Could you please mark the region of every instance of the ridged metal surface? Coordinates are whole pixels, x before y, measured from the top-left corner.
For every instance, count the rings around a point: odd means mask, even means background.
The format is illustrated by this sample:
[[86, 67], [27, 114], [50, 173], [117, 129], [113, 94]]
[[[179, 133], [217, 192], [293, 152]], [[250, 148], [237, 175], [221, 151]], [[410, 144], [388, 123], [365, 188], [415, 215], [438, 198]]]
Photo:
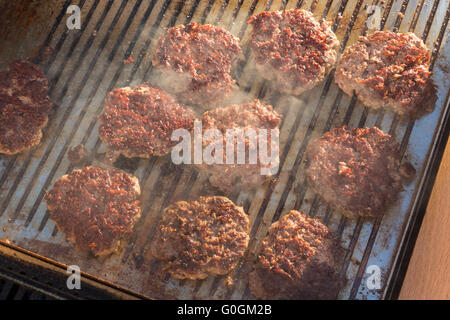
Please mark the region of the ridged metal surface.
[[35, 291], [30, 290], [11, 281], [3, 280], [5, 279], [0, 279], [0, 300], [43, 300], [48, 298], [46, 296]]
[[[322, 1], [233, 0], [215, 1], [192, 0], [116, 1], [79, 1], [83, 14], [82, 31], [67, 31], [64, 16], [67, 1], [49, 34], [43, 48], [48, 44], [55, 51], [47, 62], [42, 62], [40, 54], [36, 59], [48, 76], [51, 84], [50, 95], [57, 108], [50, 119], [41, 144], [30, 152], [19, 156], [0, 157], [0, 239], [6, 238], [27, 249], [69, 265], [76, 264], [84, 271], [150, 297], [238, 299], [251, 297], [247, 286], [248, 264], [241, 265], [233, 275], [233, 286], [228, 286], [225, 277], [211, 277], [203, 281], [181, 281], [154, 274], [159, 264], [151, 260], [148, 248], [163, 209], [172, 202], [213, 193], [207, 182], [207, 177], [188, 166], [173, 166], [169, 157], [129, 161], [123, 167], [140, 179], [142, 193], [142, 217], [135, 232], [118, 254], [99, 260], [75, 251], [49, 219], [43, 197], [55, 180], [73, 169], [67, 157], [69, 147], [82, 143], [92, 152], [91, 164], [100, 164], [106, 149], [98, 137], [97, 116], [101, 111], [104, 98], [111, 89], [128, 85], [134, 86], [148, 80], [155, 80], [151, 60], [156, 40], [168, 27], [193, 21], [218, 25], [224, 27], [240, 38], [246, 60], [237, 68], [235, 76], [241, 88], [250, 95], [269, 101], [284, 117], [281, 129], [280, 173], [277, 178], [253, 191], [244, 191], [228, 196], [248, 213], [251, 221], [251, 240], [245, 261], [252, 261], [270, 224], [292, 209], [302, 210], [321, 219], [339, 235], [347, 252], [341, 271], [349, 280], [338, 296], [342, 299], [379, 299], [383, 297], [397, 251], [407, 226], [431, 147], [448, 103], [449, 73], [448, 25], [450, 9], [448, 0]], [[434, 111], [417, 121], [401, 119], [389, 112], [370, 110], [338, 89], [331, 73], [322, 84], [298, 97], [282, 95], [272, 91], [269, 85], [258, 77], [249, 56], [247, 19], [252, 15], [265, 10], [300, 8], [312, 11], [317, 18], [322, 17], [330, 21], [341, 44], [339, 52], [356, 41], [359, 36], [366, 33], [367, 9], [371, 5], [381, 6], [381, 28], [402, 32], [412, 31], [421, 37], [432, 51], [433, 78], [438, 86], [438, 100]], [[417, 176], [405, 189], [398, 200], [383, 218], [350, 220], [334, 212], [307, 188], [304, 175], [304, 152], [308, 142], [332, 128], [343, 125], [355, 127], [376, 125], [396, 138], [401, 145], [401, 152], [417, 168]], [[382, 268], [382, 290], [367, 290], [365, 267], [374, 264]], [[131, 65], [123, 62], [131, 55], [135, 61]]]

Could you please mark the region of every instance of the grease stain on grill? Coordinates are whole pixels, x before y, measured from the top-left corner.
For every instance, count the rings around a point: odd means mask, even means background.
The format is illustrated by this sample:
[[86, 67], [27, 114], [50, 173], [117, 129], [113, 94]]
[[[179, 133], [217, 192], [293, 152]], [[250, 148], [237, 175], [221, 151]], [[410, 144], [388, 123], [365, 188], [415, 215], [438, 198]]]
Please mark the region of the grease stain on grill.
[[133, 174], [137, 169], [139, 165], [140, 159], [138, 158], [128, 158], [122, 155], [120, 155], [118, 159], [114, 162], [114, 166], [123, 170], [127, 172], [128, 173]]

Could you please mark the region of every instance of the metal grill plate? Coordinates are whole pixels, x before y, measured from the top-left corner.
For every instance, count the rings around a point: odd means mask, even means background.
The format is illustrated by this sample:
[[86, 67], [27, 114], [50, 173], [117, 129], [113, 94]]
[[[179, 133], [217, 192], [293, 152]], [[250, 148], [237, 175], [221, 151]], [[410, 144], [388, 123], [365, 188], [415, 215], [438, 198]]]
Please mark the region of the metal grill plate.
[[[293, 208], [301, 210], [321, 219], [340, 236], [347, 254], [341, 269], [349, 281], [337, 297], [343, 299], [383, 299], [396, 257], [411, 216], [436, 137], [448, 108], [449, 64], [448, 24], [450, 13], [449, 0], [342, 0], [289, 0], [225, 0], [221, 1], [177, 0], [129, 1], [80, 0], [83, 25], [81, 31], [68, 31], [63, 14], [71, 1], [59, 2], [52, 19], [56, 21], [49, 32], [41, 54], [47, 45], [55, 49], [48, 59], [35, 58], [50, 79], [52, 99], [56, 106], [45, 131], [43, 142], [29, 153], [11, 157], [0, 156], [0, 237], [26, 249], [68, 265], [79, 265], [83, 271], [144, 295], [155, 298], [238, 299], [250, 298], [246, 280], [251, 263], [243, 263], [232, 275], [233, 285], [229, 286], [227, 277], [211, 277], [203, 281], [179, 281], [160, 273], [158, 262], [152, 261], [148, 248], [163, 208], [177, 200], [194, 199], [201, 195], [217, 194], [207, 186], [207, 177], [190, 167], [173, 166], [168, 157], [124, 162], [122, 166], [139, 178], [142, 191], [143, 215], [132, 237], [124, 243], [119, 253], [103, 259], [97, 259], [74, 250], [48, 217], [43, 197], [54, 181], [72, 169], [67, 157], [68, 148], [81, 143], [92, 151], [91, 164], [100, 165], [106, 151], [97, 134], [97, 116], [101, 111], [104, 98], [111, 89], [128, 85], [134, 86], [148, 80], [155, 81], [151, 60], [156, 40], [168, 27], [193, 21], [218, 25], [224, 27], [240, 38], [244, 53], [249, 57], [248, 45], [249, 35], [246, 23], [250, 15], [266, 10], [300, 7], [312, 11], [317, 18], [323, 17], [330, 21], [341, 44], [340, 52], [364, 33], [370, 32], [366, 27], [368, 5], [378, 5], [381, 10], [381, 28], [403, 32], [411, 31], [422, 37], [433, 53], [433, 77], [438, 87], [438, 100], [434, 111], [417, 121], [401, 119], [391, 113], [364, 108], [356, 99], [343, 94], [332, 80], [332, 74], [320, 85], [299, 97], [285, 96], [272, 91], [269, 85], [256, 76], [251, 59], [237, 68], [235, 76], [246, 97], [257, 97], [269, 101], [284, 118], [281, 130], [281, 170], [278, 178], [252, 191], [244, 191], [228, 196], [249, 214], [252, 226], [251, 240], [245, 261], [252, 261], [258, 251], [260, 242], [271, 223]], [[417, 175], [383, 218], [350, 220], [334, 212], [307, 188], [304, 178], [304, 151], [307, 143], [330, 129], [344, 124], [352, 127], [376, 125], [395, 136], [401, 145], [402, 154], [417, 168]], [[383, 273], [382, 290], [367, 290], [365, 269], [369, 265], [378, 265]], [[0, 50], [3, 61], [31, 53], [22, 47], [16, 51]], [[135, 62], [130, 65], [123, 62], [131, 55]]]

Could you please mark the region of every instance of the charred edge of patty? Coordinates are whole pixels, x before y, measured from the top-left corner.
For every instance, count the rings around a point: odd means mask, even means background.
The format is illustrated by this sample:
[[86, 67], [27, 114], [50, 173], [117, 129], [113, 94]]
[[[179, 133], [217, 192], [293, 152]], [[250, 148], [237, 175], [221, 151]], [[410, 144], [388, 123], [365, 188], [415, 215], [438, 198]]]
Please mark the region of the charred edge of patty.
[[249, 239], [249, 219], [241, 207], [238, 207], [226, 197], [215, 197], [201, 197], [199, 201], [188, 202], [182, 201], [174, 203], [165, 209], [155, 237], [151, 245], [151, 251], [154, 257], [163, 261], [166, 269], [174, 278], [183, 279], [188, 278], [194, 280], [203, 279], [210, 275], [224, 275], [233, 270], [243, 256], [247, 247]]
[[100, 138], [108, 147], [108, 156], [112, 162], [121, 154], [128, 158], [138, 157], [143, 158], [149, 158], [154, 155], [159, 156], [167, 155], [178, 142], [171, 139], [172, 132], [178, 129], [192, 130], [195, 116], [194, 112], [189, 108], [179, 105], [171, 95], [148, 84], [143, 84], [133, 90], [128, 87], [113, 90], [106, 101], [103, 113], [99, 118], [100, 122], [99, 133]]
[[377, 31], [368, 36], [360, 37], [358, 42], [345, 50], [339, 61], [336, 69], [335, 78], [337, 84], [348, 95], [355, 93], [359, 100], [366, 106], [377, 109], [382, 107], [387, 108], [401, 115], [416, 119], [433, 110], [437, 99], [436, 88], [431, 77], [430, 66], [430, 53], [422, 40], [412, 33], [396, 33], [389, 31]]
[[329, 24], [324, 20], [317, 22], [312, 13], [301, 9], [283, 11], [265, 12], [252, 16], [249, 22], [253, 27], [250, 46], [258, 69], [266, 79], [272, 80], [277, 90], [288, 93], [298, 95], [313, 87], [322, 80], [335, 64], [337, 55], [336, 50], [339, 43]]
[[242, 57], [242, 51], [239, 45], [239, 40], [229, 32], [222, 28], [210, 25], [203, 25], [192, 22], [185, 26], [181, 25], [176, 27], [169, 28], [166, 33], [159, 40], [152, 61], [153, 65], [162, 73], [158, 82], [168, 91], [177, 94], [180, 101], [196, 104], [206, 107], [219, 103], [231, 95], [237, 86], [230, 73], [233, 65]]
[[292, 210], [269, 228], [268, 234], [262, 241], [260, 253], [256, 262], [254, 271], [249, 275], [251, 292], [255, 297], [263, 299], [334, 299], [344, 283], [344, 279], [339, 274], [339, 268], [343, 258], [343, 251], [334, 235], [317, 219], [309, 218], [305, 213]]
[[52, 105], [47, 93], [48, 89], [48, 81], [46, 77], [39, 67], [23, 59], [18, 59], [9, 64], [8, 70], [0, 71], [0, 153], [11, 155], [25, 151], [40, 143], [42, 136], [42, 130], [47, 124]]
[[307, 158], [306, 175], [309, 186], [329, 204], [349, 218], [355, 218], [359, 216], [371, 216], [375, 217], [383, 215], [389, 205], [397, 198], [399, 193], [403, 188], [399, 169], [400, 165], [400, 157], [396, 141], [388, 134], [384, 133], [376, 127], [347, 129], [346, 127], [334, 129], [309, 144], [306, 151]]
[[92, 253], [97, 256], [107, 255], [117, 250], [120, 242], [133, 231], [135, 223], [139, 220], [141, 213], [139, 200], [140, 190], [138, 179], [121, 170], [115, 169], [103, 169], [96, 167], [85, 167], [81, 169], [73, 170], [70, 174], [66, 174], [55, 182], [53, 188], [46, 194], [45, 199], [50, 213], [50, 217], [61, 231], [65, 234], [67, 239], [71, 242], [80, 250]]

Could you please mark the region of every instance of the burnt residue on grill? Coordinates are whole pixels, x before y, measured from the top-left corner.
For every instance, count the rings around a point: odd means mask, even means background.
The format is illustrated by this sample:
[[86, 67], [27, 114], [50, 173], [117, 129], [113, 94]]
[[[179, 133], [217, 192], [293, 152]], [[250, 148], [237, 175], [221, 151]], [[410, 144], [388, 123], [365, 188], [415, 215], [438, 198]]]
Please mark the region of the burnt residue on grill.
[[[2, 44], [0, 51], [1, 62], [5, 63], [15, 58], [19, 55], [23, 57], [28, 56], [33, 57], [40, 48], [40, 42], [36, 39], [44, 40], [46, 35], [44, 31], [48, 31], [50, 24], [48, 22], [54, 19], [55, 15], [64, 5], [65, 0], [47, 1], [36, 1], [19, 0], [17, 1], [0, 1], [0, 13], [2, 18], [0, 20], [0, 40]], [[21, 41], [21, 47], [16, 46], [19, 38]]]

